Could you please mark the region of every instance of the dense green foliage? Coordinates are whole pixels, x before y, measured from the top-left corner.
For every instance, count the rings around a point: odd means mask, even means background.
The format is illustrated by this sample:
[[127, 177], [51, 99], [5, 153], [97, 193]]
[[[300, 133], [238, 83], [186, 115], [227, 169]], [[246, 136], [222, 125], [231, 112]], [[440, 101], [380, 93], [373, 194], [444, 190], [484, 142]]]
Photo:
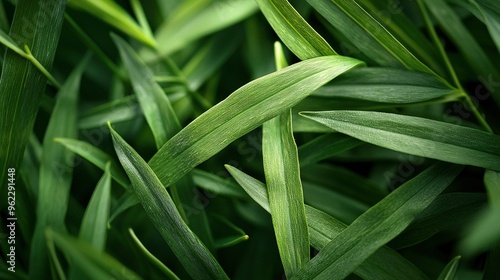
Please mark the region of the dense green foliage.
[[0, 0], [0, 214], [0, 279], [452, 279], [500, 279], [500, 69], [497, 62], [500, 58], [500, 3], [494, 0], [111, 0]]

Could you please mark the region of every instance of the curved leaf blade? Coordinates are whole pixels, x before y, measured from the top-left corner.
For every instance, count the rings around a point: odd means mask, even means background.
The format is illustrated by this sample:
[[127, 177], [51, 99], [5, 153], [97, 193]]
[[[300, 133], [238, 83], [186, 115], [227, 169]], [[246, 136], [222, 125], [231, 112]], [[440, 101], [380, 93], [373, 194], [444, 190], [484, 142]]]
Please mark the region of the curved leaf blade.
[[330, 242], [307, 264], [305, 268], [298, 272], [292, 279], [343, 279], [355, 270], [359, 265], [390, 240], [395, 237], [407, 227], [419, 212], [426, 208], [455, 178], [460, 172], [463, 167], [442, 163], [436, 163], [397, 189], [363, 214]]
[[330, 56], [310, 59], [293, 65], [276, 72], [250, 82], [237, 90], [224, 100], [207, 111], [192, 122], [166, 143], [153, 157], [149, 162], [150, 165], [164, 185], [168, 186], [172, 184], [193, 168], [218, 152], [235, 140], [273, 117], [290, 108], [325, 83], [339, 75], [362, 63], [358, 60], [339, 56]]
[[113, 130], [110, 125], [110, 130], [112, 135], [114, 146], [121, 163], [130, 179], [134, 190], [145, 211], [166, 242], [172, 250], [188, 273], [195, 279], [228, 279], [225, 273], [213, 256], [199, 239], [190, 229], [183, 220], [170, 196], [153, 171], [148, 165], [137, 153], [134, 149], [125, 142], [117, 132]]
[[337, 131], [379, 146], [397, 151], [459, 164], [471, 165], [494, 170], [500, 170], [500, 137], [480, 130], [450, 124], [422, 118], [387, 113], [355, 111], [326, 111], [322, 112], [305, 112], [300, 115], [312, 119]]

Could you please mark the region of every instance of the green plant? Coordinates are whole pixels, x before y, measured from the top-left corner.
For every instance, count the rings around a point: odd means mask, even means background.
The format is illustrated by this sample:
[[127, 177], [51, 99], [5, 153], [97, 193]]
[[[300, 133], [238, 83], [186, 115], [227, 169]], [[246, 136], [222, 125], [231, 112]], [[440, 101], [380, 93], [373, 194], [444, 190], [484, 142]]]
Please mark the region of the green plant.
[[500, 121], [500, 71], [494, 62], [500, 58], [500, 4], [494, 0], [231, 0], [112, 1], [108, 0], [0, 0], [1, 77], [0, 82], [1, 250], [0, 279], [10, 279], [346, 279], [499, 279], [500, 239]]

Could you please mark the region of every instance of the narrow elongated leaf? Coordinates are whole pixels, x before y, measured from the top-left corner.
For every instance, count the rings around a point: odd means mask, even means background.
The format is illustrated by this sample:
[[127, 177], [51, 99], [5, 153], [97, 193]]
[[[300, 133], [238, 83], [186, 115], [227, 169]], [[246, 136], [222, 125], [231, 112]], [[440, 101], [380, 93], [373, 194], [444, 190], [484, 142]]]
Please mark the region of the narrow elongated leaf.
[[414, 18], [410, 18], [407, 14], [412, 12], [410, 8], [401, 2], [391, 1], [367, 0], [356, 0], [367, 12], [379, 22], [399, 41], [413, 54], [423, 62], [439, 74], [443, 73], [444, 69], [439, 58], [439, 54], [437, 50], [423, 33], [417, 24], [415, 24]]
[[76, 137], [77, 133], [77, 126], [78, 96], [81, 76], [85, 68], [88, 57], [77, 67], [67, 79], [57, 96], [57, 101], [51, 116], [43, 141], [42, 160], [40, 166], [39, 194], [37, 204], [37, 222], [31, 248], [30, 261], [30, 277], [35, 278], [44, 275], [48, 275], [47, 265], [46, 250], [44, 239], [44, 232], [46, 227], [50, 226], [58, 230], [65, 230], [64, 222], [67, 210], [73, 169], [73, 153], [67, 150], [62, 146], [54, 142], [54, 138], [59, 137]]
[[105, 173], [99, 181], [84, 214], [81, 227], [80, 226], [79, 238], [89, 244], [94, 248], [101, 251], [104, 250], [106, 239], [107, 224], [110, 208], [111, 185], [110, 166], [109, 161], [105, 168]]
[[292, 279], [344, 279], [359, 265], [377, 250], [407, 227], [419, 212], [426, 208], [456, 177], [462, 168], [458, 166], [441, 163], [437, 163], [400, 187], [362, 215], [330, 242], [307, 264], [305, 268], [298, 272]]
[[110, 127], [114, 145], [119, 158], [127, 173], [131, 181], [134, 190], [145, 211], [166, 242], [175, 254], [188, 273], [195, 279], [202, 279], [206, 278], [215, 279], [228, 279], [225, 273], [212, 255], [185, 223], [176, 208], [170, 196], [156, 175], [142, 158]]
[[[313, 96], [329, 97], [336, 98], [347, 98], [386, 103], [394, 103], [399, 104], [416, 103], [446, 97], [453, 98], [452, 95], [458, 91], [447, 86], [434, 76], [428, 74], [417, 72], [398, 69], [384, 68], [360, 68], [344, 74], [329, 85], [321, 88], [316, 91]], [[459, 99], [457, 94], [455, 100]]]
[[421, 62], [410, 52], [379, 22], [368, 13], [354, 0], [308, 0], [309, 4], [332, 24], [336, 28], [348, 38], [352, 40], [354, 44], [372, 59], [382, 65], [389, 66], [403, 66], [410, 70], [414, 70], [435, 75], [431, 69]]
[[342, 73], [362, 63], [355, 59], [338, 56], [316, 58], [301, 62], [253, 81], [240, 88], [224, 100], [203, 114], [192, 122], [165, 144], [153, 157], [149, 163], [164, 185], [169, 186], [193, 168], [221, 150], [233, 141], [255, 128], [264, 122], [296, 104], [317, 88]]
[[151, 37], [149, 33], [141, 27], [139, 25], [128, 13], [128, 12], [115, 2], [110, 0], [71, 0], [68, 5], [72, 7], [83, 10], [104, 21], [127, 34], [152, 47], [156, 47], [155, 39]]
[[[357, 267], [354, 273], [363, 278], [369, 280], [400, 279], [401, 275], [405, 275], [408, 279], [428, 279], [423, 273], [407, 260], [394, 251], [386, 247], [382, 247], [364, 262]], [[311, 245], [317, 249], [320, 250], [348, 226], [325, 213], [312, 207], [305, 205], [306, 212], [311, 240]], [[225, 167], [247, 193], [265, 210], [270, 213], [269, 202], [265, 184], [229, 165], [225, 165]], [[393, 264], [388, 268], [387, 263]]]
[[[18, 167], [32, 131], [33, 126], [44, 91], [47, 78], [35, 68], [31, 63], [9, 49], [4, 56], [2, 72], [0, 79], [0, 147], [0, 171]], [[51, 68], [60, 33], [66, 1], [61, 0], [48, 2], [43, 0], [32, 0], [18, 2], [9, 35], [17, 45], [27, 45], [32, 51], [33, 56], [47, 69]], [[3, 171], [0, 175], [0, 181], [5, 182], [4, 177], [7, 173]], [[4, 196], [5, 184], [1, 184], [0, 192]]]
[[294, 54], [302, 60], [308, 59], [320, 56], [336, 55], [337, 54], [325, 40], [309, 25], [287, 0], [257, 0], [260, 9], [272, 27], [283, 42]]
[[[232, 25], [246, 18], [257, 11], [258, 7], [254, 0], [213, 1], [201, 0], [196, 2], [206, 2], [201, 4], [201, 9], [195, 8], [197, 10], [189, 16], [179, 13], [178, 17], [166, 22], [158, 28], [156, 35], [158, 46], [158, 51], [161, 56], [166, 56], [184, 47], [188, 44], [202, 37]], [[192, 7], [196, 7], [195, 2], [186, 1], [184, 5]], [[185, 12], [190, 9], [184, 9]]]
[[45, 232], [47, 239], [47, 243], [56, 245], [61, 250], [74, 266], [79, 268], [84, 274], [89, 279], [141, 279], [138, 275], [129, 269], [112, 257], [105, 253], [101, 252], [82, 241], [55, 231], [49, 227]]
[[[155, 80], [152, 72], [129, 45], [123, 40], [116, 36], [113, 36], [115, 43], [118, 47], [123, 61], [127, 69], [135, 92], [140, 105], [147, 121], [153, 133], [157, 148], [159, 148], [164, 144], [182, 128], [177, 118], [176, 114], [163, 90]], [[178, 181], [176, 185], [171, 187], [172, 196], [176, 205], [184, 219], [189, 222], [182, 205], [186, 205], [193, 201], [193, 194], [194, 186], [189, 175]], [[198, 226], [204, 223], [203, 219], [203, 215], [191, 216], [192, 228], [210, 249], [210, 235], [208, 231]]]
[[55, 141], [63, 145], [69, 150], [82, 157], [95, 165], [104, 171], [107, 162], [110, 162], [110, 173], [113, 179], [125, 188], [129, 187], [130, 183], [125, 173], [119, 164], [115, 160], [115, 159], [108, 154], [96, 147], [86, 142], [74, 139], [66, 138], [56, 138]]
[[119, 50], [123, 62], [129, 74], [136, 95], [143, 112], [155, 138], [157, 148], [160, 148], [163, 144], [180, 130], [181, 126], [167, 97], [160, 86], [155, 80], [153, 74], [139, 57], [135, 51], [122, 39], [113, 34], [113, 39]]
[[[286, 275], [290, 277], [304, 266], [310, 260], [309, 249], [309, 235], [304, 206], [304, 200], [300, 175], [300, 170], [297, 147], [293, 138], [291, 109], [290, 109], [263, 124], [262, 148], [264, 169], [268, 190], [268, 194], [273, 226], [279, 251]], [[278, 71], [287, 65], [280, 43], [275, 43], [275, 58]]]
[[300, 114], [306, 117], [312, 119], [333, 129], [364, 141], [393, 150], [454, 163], [471, 165], [494, 170], [500, 170], [500, 137], [479, 130], [421, 118], [386, 113], [354, 111], [326, 111], [324, 112], [306, 112]]
[[459, 261], [461, 258], [461, 256], [457, 256], [451, 260], [443, 270], [440, 275], [439, 274], [438, 280], [451, 280], [456, 279], [456, 278], [455, 274], [458, 267]]

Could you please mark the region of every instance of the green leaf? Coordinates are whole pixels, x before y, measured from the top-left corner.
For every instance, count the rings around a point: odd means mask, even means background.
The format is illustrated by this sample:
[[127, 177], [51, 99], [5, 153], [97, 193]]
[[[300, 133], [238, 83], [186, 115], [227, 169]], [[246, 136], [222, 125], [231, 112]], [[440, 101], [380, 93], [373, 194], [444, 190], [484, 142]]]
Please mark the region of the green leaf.
[[315, 184], [336, 192], [345, 195], [369, 206], [372, 206], [385, 197], [389, 193], [386, 191], [381, 191], [379, 186], [360, 175], [349, 170], [343, 167], [324, 164], [317, 164], [302, 168], [301, 175], [304, 182]]
[[45, 234], [48, 244], [55, 244], [65, 255], [71, 262], [73, 266], [78, 268], [89, 279], [141, 279], [138, 275], [129, 269], [112, 257], [105, 253], [101, 252], [82, 241], [58, 232], [50, 228], [46, 228]]
[[304, 60], [320, 56], [336, 55], [337, 54], [325, 40], [309, 25], [287, 0], [257, 0], [260, 9], [272, 27], [283, 42], [294, 54], [302, 60]]
[[[85, 211], [79, 233], [79, 240], [86, 242], [93, 248], [100, 252], [104, 252], [107, 236], [107, 228], [110, 208], [111, 196], [111, 187], [110, 162], [108, 162], [105, 168], [105, 172], [99, 181], [96, 187], [88, 205]], [[85, 279], [81, 276], [86, 274], [78, 268], [75, 267], [70, 270], [70, 279]]]
[[42, 277], [42, 275], [48, 276], [46, 250], [44, 239], [44, 232], [47, 225], [58, 230], [65, 230], [65, 223], [64, 225], [67, 209], [72, 178], [74, 154], [63, 147], [53, 140], [57, 137], [77, 137], [77, 125], [78, 97], [81, 77], [90, 56], [87, 56], [79, 66], [69, 76], [58, 94], [56, 104], [51, 115], [43, 140], [42, 160], [40, 165], [39, 192], [37, 204], [37, 222], [31, 247], [30, 262], [35, 265], [30, 266], [30, 277]]
[[[175, 112], [171, 105], [169, 100], [159, 85], [155, 80], [152, 72], [129, 45], [117, 36], [112, 36], [118, 48], [126, 68], [127, 68], [133, 87], [142, 110], [155, 138], [156, 145], [158, 149], [177, 133], [181, 128]], [[179, 180], [175, 186], [171, 186], [171, 190], [174, 201], [185, 221], [188, 221], [182, 205], [192, 202], [193, 192], [194, 187], [189, 175]], [[210, 249], [210, 241], [208, 229], [201, 227], [196, 227], [204, 222], [201, 215], [191, 216], [192, 228]]]
[[461, 258], [461, 256], [457, 256], [451, 260], [446, 266], [441, 273], [438, 278], [438, 280], [452, 280], [456, 279], [456, 278], [455, 274], [458, 267], [459, 262]]
[[264, 122], [296, 104], [313, 91], [338, 75], [360, 64], [359, 60], [337, 56], [315, 58], [301, 62], [250, 82], [237, 90], [224, 100], [207, 111], [188, 125], [165, 144], [153, 157], [149, 163], [164, 185], [168, 186], [172, 184], [197, 165], [208, 159], [238, 138], [252, 130]]
[[129, 227], [129, 232], [131, 236], [135, 243], [148, 259], [151, 263], [152, 263], [160, 270], [164, 273], [168, 280], [169, 279], [175, 279], [173, 280], [181, 279], [176, 276], [176, 275], [150, 252], [149, 251], [142, 243], [135, 234], [133, 230]]
[[[300, 170], [297, 147], [293, 138], [291, 108], [263, 124], [262, 148], [264, 171], [268, 188], [268, 194], [273, 226], [279, 251], [286, 275], [290, 277], [304, 266], [310, 260], [309, 247], [309, 235], [305, 213], [303, 191], [300, 176]], [[288, 64], [287, 63], [280, 44], [275, 43], [275, 58], [278, 71]]]
[[408, 16], [413, 12], [410, 6], [404, 2], [371, 0], [357, 0], [358, 3], [373, 17], [379, 22], [399, 41], [413, 54], [423, 62], [439, 74], [443, 73], [444, 69], [437, 50], [423, 33], [414, 19]]
[[390, 66], [400, 68], [403, 66], [408, 69], [436, 75], [431, 69], [421, 62], [404, 46], [379, 22], [366, 11], [354, 0], [308, 0], [307, 2], [336, 28], [348, 38], [369, 57], [378, 63], [383, 66]]
[[455, 100], [459, 100], [458, 90], [451, 88], [444, 84], [434, 76], [424, 73], [417, 72], [398, 69], [384, 68], [360, 68], [347, 73], [336, 79], [331, 84], [317, 90], [312, 96], [328, 98], [346, 98], [385, 103], [404, 104], [423, 102], [440, 98], [447, 98], [447, 101]]
[[459, 247], [464, 254], [470, 255], [474, 255], [487, 250], [495, 246], [495, 243], [500, 242], [500, 225], [498, 222], [498, 218], [500, 215], [500, 173], [488, 170], [485, 173], [484, 179], [486, 187], [488, 193], [489, 207], [482, 212], [477, 217], [469, 226], [466, 230], [466, 234]]
[[183, 68], [182, 72], [185, 77], [188, 87], [192, 90], [197, 90], [221, 65], [235, 50], [242, 40], [242, 34], [240, 28], [231, 28], [226, 31], [221, 32], [215, 36], [195, 54]]
[[[386, 280], [392, 279], [395, 280], [400, 279], [401, 275], [405, 275], [409, 279], [428, 279], [425, 275], [406, 259], [387, 247], [382, 247], [364, 262], [357, 267], [354, 273], [364, 279], [371, 280], [371, 279]], [[319, 251], [348, 226], [337, 220], [325, 213], [312, 207], [305, 205], [306, 213], [310, 234], [311, 245]], [[225, 165], [225, 167], [247, 193], [265, 210], [270, 213], [269, 203], [265, 184], [229, 165]], [[387, 268], [387, 263], [394, 264]]]
[[310, 141], [299, 147], [298, 149], [301, 167], [305, 167], [312, 164], [316, 163], [324, 159], [326, 159], [334, 155], [361, 145], [363, 142], [359, 141], [359, 140], [343, 134], [337, 133], [329, 133], [320, 136]]
[[95, 165], [104, 171], [107, 163], [110, 162], [110, 174], [114, 180], [125, 188], [129, 187], [130, 183], [126, 175], [121, 166], [117, 163], [113, 157], [96, 147], [86, 142], [74, 139], [66, 138], [56, 138], [54, 141], [61, 144], [69, 150], [82, 157]]
[[144, 160], [110, 127], [116, 152], [132, 183], [133, 188], [146, 213], [188, 273], [195, 279], [201, 279], [205, 278], [216, 279], [228, 279], [225, 273], [213, 256], [183, 221], [170, 196], [156, 175]]
[[369, 205], [363, 203], [343, 194], [332, 190], [328, 188], [327, 183], [311, 183], [305, 180], [303, 181], [305, 202], [310, 206], [322, 211], [343, 222], [349, 224], [363, 213], [369, 209]]
[[258, 7], [254, 0], [213, 1], [198, 0], [196, 1], [186, 1], [177, 8], [177, 16], [169, 21], [165, 21], [157, 30], [156, 35], [158, 46], [158, 53], [162, 56], [167, 56], [185, 47], [190, 43], [200, 38], [230, 26], [248, 17], [257, 11]]
[[172, 107], [167, 97], [160, 86], [155, 80], [153, 74], [132, 48], [122, 39], [115, 35], [112, 35], [113, 39], [119, 50], [123, 62], [129, 74], [133, 88], [146, 119], [153, 133], [157, 147], [159, 148], [181, 129], [180, 124]]
[[489, 203], [493, 209], [499, 209], [500, 207], [500, 172], [495, 172], [490, 170], [486, 170], [484, 177], [484, 180], [488, 196], [489, 202]]
[[454, 179], [463, 167], [441, 163], [437, 163], [404, 184], [362, 215], [330, 242], [307, 264], [305, 268], [298, 272], [292, 279], [343, 279], [351, 273], [365, 260], [386, 243], [395, 237], [409, 225], [416, 215], [428, 206]]
[[101, 251], [105, 249], [107, 225], [110, 209], [111, 187], [110, 165], [109, 161], [106, 165], [104, 174], [99, 181], [87, 207], [84, 215], [82, 221], [78, 238], [86, 242], [94, 248]]
[[324, 112], [305, 112], [300, 115], [312, 119], [337, 131], [379, 146], [397, 151], [454, 163], [471, 165], [494, 170], [500, 170], [500, 137], [483, 131], [422, 118], [387, 113], [355, 111], [326, 111]]
[[217, 195], [222, 195], [237, 198], [247, 199], [248, 197], [246, 193], [242, 191], [240, 187], [230, 178], [224, 178], [200, 169], [193, 169], [192, 176], [193, 176], [193, 180], [196, 185]]
[[[31, 134], [47, 80], [45, 76], [41, 73], [28, 61], [8, 49], [4, 57], [2, 71], [0, 79], [0, 136], [0, 171], [18, 167]], [[32, 54], [47, 70], [51, 67], [56, 50], [62, 24], [65, 5], [66, 1], [53, 1], [49, 3], [42, 0], [22, 1], [17, 5], [10, 32], [10, 38], [18, 45], [26, 45], [32, 50]], [[0, 181], [4, 182], [6, 172], [1, 172]], [[1, 184], [0, 193], [4, 193], [6, 184]]]
[[135, 95], [131, 95], [133, 96], [128, 96], [117, 99], [99, 106], [94, 107], [90, 110], [84, 113], [81, 117], [79, 121], [79, 129], [88, 129], [105, 126], [107, 121], [115, 123], [131, 120], [142, 114], [141, 110]]
[[156, 47], [156, 40], [134, 20], [128, 13], [128, 12], [115, 2], [110, 0], [69, 0], [69, 6], [75, 8], [86, 11], [101, 20], [113, 26], [128, 35], [142, 42], [151, 47]]

